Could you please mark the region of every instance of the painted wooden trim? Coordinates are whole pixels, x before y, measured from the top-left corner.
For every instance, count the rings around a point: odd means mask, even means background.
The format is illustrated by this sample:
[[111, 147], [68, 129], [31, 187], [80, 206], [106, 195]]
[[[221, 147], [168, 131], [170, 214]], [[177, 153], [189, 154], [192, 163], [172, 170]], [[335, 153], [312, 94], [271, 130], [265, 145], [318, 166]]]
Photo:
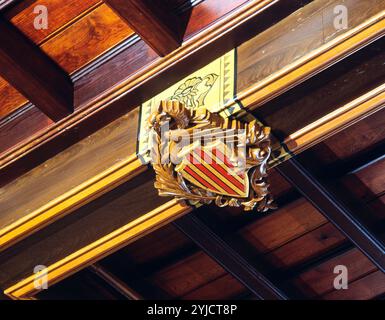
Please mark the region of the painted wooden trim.
[[251, 0], [242, 5], [211, 25], [207, 28], [188, 39], [176, 50], [163, 59], [159, 59], [145, 67], [123, 82], [116, 86], [105, 94], [89, 102], [81, 108], [59, 122], [54, 124], [47, 129], [35, 135], [29, 140], [14, 147], [0, 156], [0, 169], [4, 168], [23, 156], [28, 153], [36, 149], [64, 131], [79, 125], [86, 119], [104, 109], [129, 92], [142, 85], [156, 76], [169, 69], [181, 61], [189, 57], [197, 51], [207, 46], [219, 38], [227, 34], [240, 25], [251, 19], [274, 4], [279, 0]]
[[290, 151], [294, 153], [299, 153], [337, 133], [381, 109], [385, 106], [385, 84], [380, 86], [350, 102], [290, 135], [284, 142]]
[[[130, 243], [172, 221], [184, 214], [190, 212], [192, 208], [183, 203], [172, 200], [113, 232], [78, 251], [55, 263], [48, 267], [49, 281], [52, 284], [57, 282], [112, 253]], [[384, 84], [347, 104], [295, 133], [288, 138], [286, 142], [293, 152], [298, 153], [315, 144], [335, 134], [365, 117], [378, 111], [385, 106], [385, 84]], [[31, 299], [38, 291], [33, 287], [34, 276], [31, 276], [26, 279], [5, 290], [5, 294], [14, 299]], [[112, 181], [114, 176], [110, 175], [110, 189], [119, 184], [118, 182]], [[146, 170], [146, 166], [138, 166], [135, 175]], [[133, 157], [132, 162], [136, 165], [140, 164], [139, 160]], [[86, 203], [88, 200], [80, 199], [79, 206]], [[95, 191], [93, 199], [102, 194]], [[62, 215], [59, 210], [57, 214]]]
[[[184, 203], [172, 200], [142, 216], [109, 234], [51, 265], [47, 269], [47, 277], [49, 285], [52, 285], [85, 267], [101, 259], [143, 236], [155, 230], [192, 210], [193, 209]], [[13, 299], [30, 299], [40, 291], [34, 287], [35, 276], [32, 275], [4, 291], [6, 295]]]
[[139, 159], [135, 155], [131, 155], [128, 159], [118, 163], [49, 202], [35, 211], [16, 221], [10, 225], [0, 230], [0, 251], [3, 250], [33, 233], [52, 223], [65, 215], [86, 204], [123, 183], [133, 178], [147, 169], [142, 165]]
[[[274, 73], [265, 79], [238, 94], [237, 98], [248, 111], [251, 111], [263, 104], [327, 68], [332, 65], [385, 35], [385, 10], [361, 24], [301, 58], [279, 71]], [[223, 107], [227, 108], [232, 106], [235, 102], [231, 102], [230, 104]]]

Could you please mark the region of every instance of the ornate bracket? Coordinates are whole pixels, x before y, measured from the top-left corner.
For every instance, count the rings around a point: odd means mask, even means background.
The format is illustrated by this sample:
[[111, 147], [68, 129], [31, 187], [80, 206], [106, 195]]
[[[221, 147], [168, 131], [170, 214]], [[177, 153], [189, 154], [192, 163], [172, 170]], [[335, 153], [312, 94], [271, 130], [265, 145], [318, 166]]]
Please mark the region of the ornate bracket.
[[156, 174], [155, 186], [161, 196], [174, 196], [179, 199], [188, 200], [192, 204], [206, 204], [214, 202], [219, 206], [243, 207], [247, 211], [255, 209], [262, 212], [274, 207], [272, 197], [268, 190], [267, 175], [267, 163], [271, 153], [270, 142], [270, 128], [259, 125], [255, 120], [248, 123], [224, 118], [203, 108], [193, 110], [187, 109], [180, 101], [162, 101], [157, 110], [149, 117], [150, 135], [150, 149], [152, 164]]

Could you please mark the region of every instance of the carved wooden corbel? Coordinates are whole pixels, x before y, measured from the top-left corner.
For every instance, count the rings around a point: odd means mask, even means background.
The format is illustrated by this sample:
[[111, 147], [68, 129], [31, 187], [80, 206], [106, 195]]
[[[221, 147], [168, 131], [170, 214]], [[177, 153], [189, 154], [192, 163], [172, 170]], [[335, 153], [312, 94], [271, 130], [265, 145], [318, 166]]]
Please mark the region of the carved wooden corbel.
[[268, 190], [267, 175], [267, 164], [271, 153], [270, 140], [270, 128], [258, 124], [255, 120], [248, 123], [222, 117], [203, 108], [187, 109], [181, 102], [172, 100], [161, 102], [158, 108], [149, 118], [150, 134], [150, 151], [152, 162], [156, 175], [155, 187], [159, 190], [160, 196], [173, 196], [179, 199], [187, 200], [192, 204], [207, 204], [213, 202], [219, 206], [243, 207], [247, 211], [255, 209], [262, 212], [274, 207], [272, 197]]

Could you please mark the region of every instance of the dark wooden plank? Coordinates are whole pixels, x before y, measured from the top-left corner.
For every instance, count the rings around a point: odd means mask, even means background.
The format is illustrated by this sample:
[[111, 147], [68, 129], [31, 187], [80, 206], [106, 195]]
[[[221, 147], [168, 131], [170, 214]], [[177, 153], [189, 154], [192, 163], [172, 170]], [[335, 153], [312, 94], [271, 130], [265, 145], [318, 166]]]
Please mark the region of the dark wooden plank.
[[350, 240], [369, 258], [383, 271], [385, 271], [385, 246], [368, 227], [364, 225], [350, 209], [336, 197], [335, 191], [334, 191], [322, 184], [295, 159], [292, 158], [278, 166], [277, 169], [326, 217]]
[[177, 227], [189, 237], [211, 257], [217, 261], [225, 269], [233, 276], [237, 279], [260, 299], [276, 299], [283, 300], [287, 299], [286, 295], [260, 272], [240, 255], [219, 236], [197, 217], [193, 213], [181, 218], [174, 222]]
[[264, 256], [262, 259], [277, 269], [285, 269], [300, 265], [335, 248], [340, 246], [346, 242], [346, 238], [330, 223], [328, 223], [280, 247]]
[[43, 290], [34, 297], [38, 300], [125, 300], [125, 297], [121, 293], [105, 283], [105, 281], [88, 269], [85, 269], [57, 284], [48, 287], [48, 290]]
[[14, 5], [19, 2], [21, 1], [19, 0], [0, 0], [0, 10], [4, 10], [9, 7]]
[[140, 35], [143, 40], [161, 56], [164, 56], [176, 49], [181, 43], [181, 37], [182, 33], [179, 24], [179, 19], [170, 12], [162, 1], [130, 0], [106, 0], [106, 3], [124, 19], [136, 33]]
[[351, 283], [360, 278], [377, 270], [377, 269], [358, 249], [354, 248], [310, 268], [291, 279], [290, 282], [295, 286], [308, 298], [314, 298], [318, 296], [324, 295], [334, 290], [333, 286], [333, 282], [336, 275], [333, 271], [335, 266], [340, 265], [345, 265], [348, 269], [348, 281]]
[[[51, 118], [56, 121], [60, 120], [71, 112], [73, 108], [73, 85], [68, 75], [55, 63], [39, 49], [25, 36], [11, 24], [3, 18], [0, 18], [0, 74], [27, 98]], [[28, 52], [28, 59], [24, 56]]]
[[303, 235], [325, 224], [327, 221], [324, 216], [317, 211], [310, 203], [303, 198], [301, 198], [286, 205], [280, 208], [271, 214], [261, 218], [256, 221], [251, 223], [243, 229], [239, 231], [240, 236], [249, 244], [253, 246], [257, 254], [262, 254], [270, 252]]
[[384, 294], [385, 290], [385, 274], [380, 271], [376, 271], [368, 275], [349, 284], [348, 290], [336, 290], [321, 297], [321, 299], [326, 300], [366, 300], [373, 299]]
[[94, 264], [88, 268], [104, 281], [111, 287], [118, 292], [123, 295], [126, 299], [131, 300], [139, 300], [143, 299], [142, 296], [129, 287], [123, 282], [118, 278], [116, 277], [103, 267], [98, 264]]
[[181, 297], [184, 300], [222, 300], [235, 299], [241, 296], [246, 295], [249, 291], [235, 278], [229, 274], [226, 274], [202, 286], [197, 288]]

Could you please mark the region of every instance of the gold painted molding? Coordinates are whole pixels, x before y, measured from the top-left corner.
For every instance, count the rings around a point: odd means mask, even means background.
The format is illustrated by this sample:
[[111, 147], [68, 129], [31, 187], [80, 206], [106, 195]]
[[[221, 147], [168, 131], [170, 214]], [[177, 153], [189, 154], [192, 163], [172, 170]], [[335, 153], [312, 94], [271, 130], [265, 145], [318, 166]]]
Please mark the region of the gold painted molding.
[[[172, 200], [113, 232], [48, 267], [48, 278], [50, 284], [54, 284], [87, 266], [118, 250], [128, 244], [172, 221], [184, 214], [190, 212], [192, 208], [176, 200]], [[382, 109], [385, 105], [385, 84], [377, 88], [343, 106], [331, 113], [289, 136], [285, 141], [293, 153], [298, 153], [315, 144], [335, 134], [343, 129], [372, 114]], [[13, 299], [33, 299], [33, 295], [40, 291], [35, 289], [33, 284], [35, 277], [32, 275], [27, 278], [6, 289], [4, 293]], [[143, 171], [147, 168], [142, 165]]]
[[77, 126], [82, 122], [101, 110], [107, 107], [122, 96], [145, 83], [157, 75], [167, 70], [174, 65], [185, 59], [209, 44], [222, 37], [235, 28], [251, 19], [263, 11], [279, 1], [280, 0], [250, 0], [240, 6], [202, 31], [193, 36], [183, 43], [181, 47], [165, 57], [150, 64], [104, 94], [89, 102], [61, 121], [57, 122], [47, 129], [33, 136], [27, 141], [11, 149], [0, 156], [0, 170], [9, 165], [26, 154], [29, 153], [61, 133], [63, 131]]
[[[109, 255], [130, 243], [191, 211], [193, 209], [182, 202], [172, 200], [140, 217], [109, 234], [88, 245], [59, 261], [47, 267], [47, 272], [48, 286], [52, 285], [85, 267]], [[34, 274], [12, 286], [3, 292], [11, 298], [16, 300], [23, 299], [33, 299], [33, 295], [37, 294], [40, 290], [35, 288], [34, 284], [35, 278]]]
[[350, 126], [368, 116], [382, 109], [385, 105], [385, 84], [382, 85], [352, 101], [310, 124], [290, 135], [284, 142], [290, 151], [296, 154], [305, 150]]
[[[281, 70], [274, 73], [262, 81], [259, 82], [247, 89], [237, 95], [238, 99], [245, 108], [245, 110], [239, 110], [240, 117], [246, 111], [252, 111], [264, 103], [272, 99], [332, 65], [365, 46], [385, 35], [385, 10], [384, 10], [356, 27], [346, 32], [329, 42], [287, 66]], [[223, 107], [225, 109], [232, 107], [235, 102], [231, 102]]]
[[[238, 95], [245, 107], [253, 109], [267, 99], [277, 95], [325, 68], [383, 35], [385, 30], [384, 11], [357, 27], [337, 38], [323, 47], [268, 78], [263, 82], [259, 83], [252, 88]], [[0, 251], [87, 203], [128, 180], [145, 171], [147, 167], [142, 165], [135, 155], [128, 158], [50, 202], [27, 216], [4, 229], [0, 230]], [[191, 210], [191, 208], [173, 201], [164, 206], [158, 208], [103, 238], [59, 261], [49, 267], [50, 282], [55, 283], [116, 250], [163, 225], [171, 221], [180, 215]], [[349, 126], [384, 107], [385, 103], [385, 85], [382, 85], [296, 132], [290, 135], [285, 142], [291, 152], [298, 153]], [[36, 291], [33, 287], [33, 281], [31, 276], [6, 290], [6, 294], [15, 299], [31, 297]], [[59, 123], [51, 133], [45, 133], [41, 136], [42, 140], [34, 142], [30, 145], [21, 147], [19, 157], [33, 149], [45, 139], [49, 139], [56, 130], [63, 130], [69, 126], [77, 125], [81, 119], [76, 116], [67, 122]], [[154, 71], [153, 75], [168, 67], [167, 63], [175, 63], [170, 56], [170, 61], [166, 58]], [[146, 71], [134, 85], [139, 85], [145, 81], [145, 76], [151, 77], [151, 71]], [[106, 97], [99, 106], [92, 108], [92, 112], [96, 112], [99, 108], [103, 108], [109, 103]], [[116, 98], [132, 87], [128, 84], [116, 93]], [[245, 17], [240, 17], [238, 23], [242, 22], [249, 13], [245, 12]], [[113, 235], [120, 231], [124, 232], [122, 237]], [[179, 49], [184, 52], [188, 48]]]
[[49, 224], [80, 207], [84, 205], [121, 184], [133, 178], [147, 169], [142, 165], [136, 155], [132, 155], [124, 161], [120, 162], [88, 180], [49, 202], [43, 206], [8, 226], [0, 230], [0, 252], [15, 243], [21, 240], [30, 234], [39, 230]]

